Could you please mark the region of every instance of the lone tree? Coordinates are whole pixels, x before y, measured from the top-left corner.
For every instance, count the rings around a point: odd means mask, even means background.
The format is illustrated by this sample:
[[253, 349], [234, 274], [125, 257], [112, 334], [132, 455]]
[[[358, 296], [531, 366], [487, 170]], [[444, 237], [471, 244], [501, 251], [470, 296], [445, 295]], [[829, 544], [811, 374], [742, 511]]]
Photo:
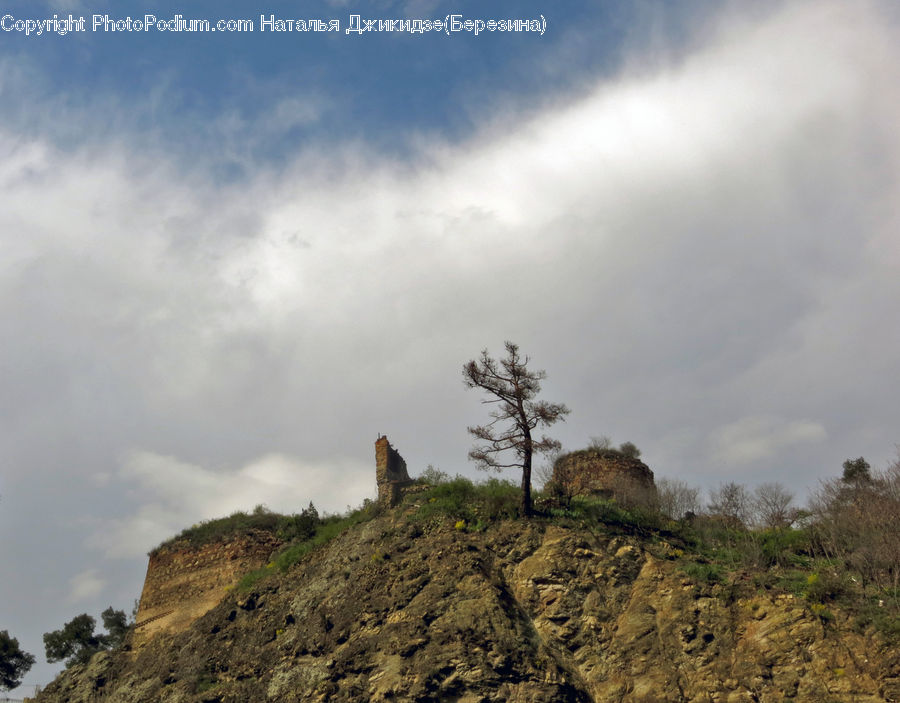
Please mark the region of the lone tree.
[[0, 690], [10, 690], [19, 686], [23, 677], [35, 662], [35, 657], [27, 652], [22, 651], [16, 638], [11, 637], [7, 630], [0, 631]]
[[[515, 467], [522, 469], [522, 514], [527, 517], [532, 516], [531, 479], [533, 454], [561, 448], [560, 442], [544, 436], [536, 439], [532, 434], [538, 427], [552, 425], [569, 412], [565, 405], [533, 400], [540, 390], [540, 382], [547, 377], [544, 371], [531, 371], [527, 369], [529, 357], [521, 358], [517, 344], [506, 341], [507, 358], [497, 361], [490, 356], [487, 350], [483, 350], [479, 360], [472, 360], [463, 366], [464, 384], [469, 388], [479, 388], [489, 395], [481, 403], [498, 405], [490, 414], [492, 420], [485, 425], [467, 428], [469, 432], [481, 442], [469, 452], [469, 458], [479, 464], [479, 468], [498, 470]], [[502, 463], [499, 455], [508, 451], [514, 452], [515, 460], [510, 463]]]
[[129, 626], [125, 612], [108, 607], [101, 615], [107, 634], [95, 632], [96, 620], [87, 614], [78, 615], [58, 630], [43, 635], [47, 662], [51, 663], [64, 660], [67, 667], [80, 663], [86, 663], [97, 652], [119, 647], [123, 645]]

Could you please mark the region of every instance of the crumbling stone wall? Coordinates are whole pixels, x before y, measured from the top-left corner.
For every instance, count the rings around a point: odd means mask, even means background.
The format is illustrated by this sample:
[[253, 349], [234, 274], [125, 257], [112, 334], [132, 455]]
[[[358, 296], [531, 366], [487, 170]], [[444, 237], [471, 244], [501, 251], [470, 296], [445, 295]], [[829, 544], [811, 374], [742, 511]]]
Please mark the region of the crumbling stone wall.
[[567, 495], [601, 495], [613, 498], [621, 504], [651, 506], [656, 504], [657, 496], [653, 473], [646, 464], [637, 459], [612, 450], [596, 449], [586, 449], [567, 454], [559, 458], [554, 464], [553, 479]]
[[139, 605], [133, 647], [138, 648], [161, 631], [178, 632], [186, 630], [190, 624], [220, 602], [230, 587], [247, 572], [265, 565], [273, 553], [284, 544], [272, 533], [258, 530], [229, 540], [197, 546], [181, 540], [151, 553]]
[[402, 497], [404, 488], [411, 486], [413, 483], [408, 474], [405, 460], [390, 444], [386, 436], [379, 436], [375, 444], [376, 466], [376, 479], [378, 490], [378, 503], [387, 507], [392, 507], [398, 505]]

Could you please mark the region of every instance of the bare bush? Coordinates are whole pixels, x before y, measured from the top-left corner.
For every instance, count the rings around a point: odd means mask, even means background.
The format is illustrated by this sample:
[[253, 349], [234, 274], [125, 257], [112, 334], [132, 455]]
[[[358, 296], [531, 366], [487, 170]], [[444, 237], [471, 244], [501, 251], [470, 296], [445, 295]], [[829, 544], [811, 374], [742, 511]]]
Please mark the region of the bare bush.
[[727, 526], [736, 528], [745, 526], [750, 522], [751, 512], [751, 501], [750, 496], [743, 485], [733, 482], [721, 484], [718, 489], [710, 489], [710, 501], [707, 507], [709, 514], [722, 520]]
[[610, 452], [623, 455], [633, 459], [639, 459], [641, 455], [641, 451], [633, 442], [629, 441], [620, 444], [618, 448], [615, 447], [610, 437], [605, 435], [601, 436], [591, 436], [587, 449], [602, 452]]
[[548, 451], [545, 455], [544, 461], [537, 467], [535, 472], [543, 490], [548, 490], [551, 484], [554, 480], [554, 467], [556, 460], [563, 452], [561, 447]]
[[425, 470], [420, 475], [417, 480], [421, 483], [427, 485], [436, 486], [445, 483], [449, 480], [449, 475], [445, 472], [435, 467], [432, 464], [428, 464]]
[[793, 505], [794, 494], [787, 490], [781, 483], [763, 483], [755, 489], [752, 501], [755, 523], [766, 528], [787, 528], [797, 518], [798, 512]]
[[810, 507], [814, 519], [813, 532], [820, 548], [829, 558], [841, 559], [861, 577], [864, 587], [870, 584], [881, 590], [893, 592], [895, 599], [900, 582], [900, 520], [900, 458], [885, 471], [861, 476], [861, 472], [845, 472], [845, 478], [823, 482], [811, 498]]
[[660, 512], [668, 518], [678, 520], [682, 519], [689, 513], [700, 513], [700, 488], [690, 486], [685, 482], [675, 479], [661, 478], [656, 483], [658, 504]]
[[604, 435], [602, 436], [591, 436], [588, 448], [600, 451], [609, 450], [613, 447], [611, 438]]

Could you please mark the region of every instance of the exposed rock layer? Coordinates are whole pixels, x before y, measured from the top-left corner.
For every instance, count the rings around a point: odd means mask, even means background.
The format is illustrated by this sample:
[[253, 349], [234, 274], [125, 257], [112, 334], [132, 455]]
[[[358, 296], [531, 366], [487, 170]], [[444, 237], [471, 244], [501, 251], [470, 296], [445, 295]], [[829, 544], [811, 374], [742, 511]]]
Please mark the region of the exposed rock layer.
[[76, 666], [44, 690], [40, 703], [107, 701], [112, 703], [163, 702], [435, 701], [620, 702], [708, 701], [725, 703], [794, 701], [879, 703], [900, 700], [899, 657], [870, 634], [854, 632], [839, 611], [826, 627], [801, 599], [739, 587], [693, 583], [666, 554], [664, 545], [645, 545], [633, 538], [532, 522], [506, 522], [477, 535], [445, 527], [420, 528], [397, 514], [356, 527], [305, 559], [288, 573], [262, 583], [252, 593], [232, 593], [183, 633], [157, 636], [138, 652], [96, 656], [87, 668]]

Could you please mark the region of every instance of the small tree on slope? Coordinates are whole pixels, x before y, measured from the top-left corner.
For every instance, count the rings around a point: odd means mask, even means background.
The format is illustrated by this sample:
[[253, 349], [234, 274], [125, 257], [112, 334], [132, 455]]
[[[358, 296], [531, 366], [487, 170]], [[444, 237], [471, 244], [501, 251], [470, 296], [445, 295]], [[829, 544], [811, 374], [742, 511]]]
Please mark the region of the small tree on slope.
[[102, 620], [108, 634], [95, 632], [96, 620], [87, 614], [78, 615], [59, 630], [43, 634], [47, 662], [65, 661], [67, 667], [77, 663], [86, 663], [97, 652], [122, 646], [129, 627], [125, 612], [108, 607], [102, 614]]

